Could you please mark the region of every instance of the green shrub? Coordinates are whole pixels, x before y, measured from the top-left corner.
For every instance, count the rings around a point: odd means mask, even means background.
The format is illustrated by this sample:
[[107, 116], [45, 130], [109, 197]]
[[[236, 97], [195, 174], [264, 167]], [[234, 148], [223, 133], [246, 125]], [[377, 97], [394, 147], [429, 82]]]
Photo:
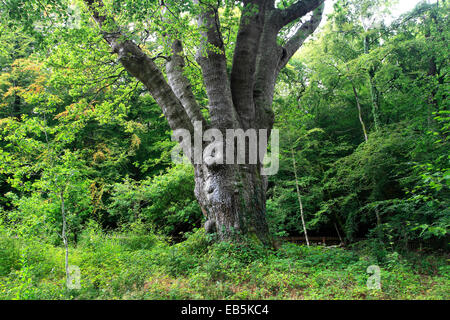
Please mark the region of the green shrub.
[[8, 275], [11, 271], [20, 269], [20, 244], [18, 239], [12, 238], [7, 236], [3, 234], [0, 234], [0, 277]]
[[180, 165], [168, 170], [165, 174], [158, 175], [138, 183], [127, 178], [123, 183], [118, 183], [113, 186], [112, 196], [108, 205], [108, 212], [112, 218], [122, 224], [126, 224], [138, 221], [142, 221], [152, 226], [157, 226], [158, 231], [166, 235], [174, 236], [178, 237], [185, 232], [193, 230], [191, 228], [201, 221], [202, 214], [193, 192], [194, 188], [194, 180], [192, 168], [184, 165]]

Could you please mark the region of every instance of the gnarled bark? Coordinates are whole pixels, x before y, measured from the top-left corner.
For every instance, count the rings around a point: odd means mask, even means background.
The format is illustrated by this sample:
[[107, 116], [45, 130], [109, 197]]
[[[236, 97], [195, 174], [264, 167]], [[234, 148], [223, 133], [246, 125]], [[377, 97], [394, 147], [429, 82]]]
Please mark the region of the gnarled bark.
[[265, 215], [266, 211], [266, 197], [267, 181], [266, 177], [261, 175], [260, 165], [233, 165], [217, 166], [197, 165], [195, 168], [195, 194], [207, 218], [208, 224], [207, 228], [209, 232], [216, 232], [220, 240], [238, 238], [241, 234], [253, 235], [265, 244], [270, 245], [272, 241], [269, 234]]

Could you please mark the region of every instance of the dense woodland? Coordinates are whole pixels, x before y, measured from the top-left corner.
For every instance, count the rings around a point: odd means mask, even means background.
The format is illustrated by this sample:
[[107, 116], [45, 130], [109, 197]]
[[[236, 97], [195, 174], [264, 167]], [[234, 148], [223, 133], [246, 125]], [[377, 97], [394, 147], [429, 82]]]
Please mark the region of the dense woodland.
[[[172, 164], [171, 153], [176, 144], [171, 138], [173, 128], [144, 84], [120, 63], [97, 26], [85, 1], [33, 1], [5, 0], [0, 2], [0, 299], [271, 299], [448, 299], [450, 291], [448, 259], [449, 201], [450, 170], [449, 165], [449, 1], [420, 2], [415, 9], [387, 23], [394, 0], [337, 0], [332, 3], [333, 10], [279, 72], [273, 96], [274, 129], [280, 129], [280, 171], [268, 177], [265, 212], [269, 230], [265, 241], [251, 235], [234, 240], [203, 231], [206, 217], [195, 193], [197, 174], [191, 164]], [[206, 122], [214, 121], [208, 109], [210, 96], [194, 51], [200, 40], [189, 1], [103, 1], [121, 25], [130, 25], [128, 34], [162, 71], [170, 60], [170, 43], [165, 34], [176, 34], [183, 39], [185, 60], [184, 76], [191, 83], [193, 95]], [[227, 74], [234, 75], [233, 57], [242, 12], [248, 14], [241, 1], [218, 1]], [[338, 247], [315, 243], [291, 244], [285, 238], [339, 237]], [[78, 265], [81, 271], [81, 290], [66, 289], [68, 265]], [[369, 265], [381, 267], [381, 290], [366, 288]], [[286, 47], [299, 22], [295, 20], [282, 27], [277, 42]], [[276, 2], [279, 10], [288, 10], [296, 0]]]

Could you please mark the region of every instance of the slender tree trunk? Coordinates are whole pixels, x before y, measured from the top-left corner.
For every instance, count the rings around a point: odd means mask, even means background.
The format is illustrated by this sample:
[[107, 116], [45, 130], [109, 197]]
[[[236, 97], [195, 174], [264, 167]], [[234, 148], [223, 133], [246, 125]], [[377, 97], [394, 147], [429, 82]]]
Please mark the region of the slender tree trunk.
[[344, 242], [341, 236], [337, 225], [335, 221], [334, 226], [336, 231], [341, 243], [341, 245], [344, 245]]
[[381, 224], [382, 224], [380, 215], [378, 209], [379, 208], [375, 208], [375, 212], [377, 223], [377, 234], [380, 242], [384, 241], [383, 240], [383, 233], [381, 229]]
[[302, 224], [305, 236], [305, 239], [308, 247], [310, 245], [307, 232], [306, 227], [304, 216], [303, 206], [301, 196], [298, 180], [298, 178], [296, 164], [294, 149], [292, 148], [291, 147], [291, 152], [293, 165], [293, 169], [295, 177], [296, 188], [298, 199]]
[[372, 105], [372, 113], [374, 120], [374, 126], [376, 131], [378, 131], [380, 127], [379, 112], [379, 92], [377, 88], [376, 87], [374, 80], [374, 71], [370, 69], [369, 74], [369, 78], [371, 91]]
[[60, 192], [61, 210], [62, 218], [63, 222], [62, 231], [62, 238], [65, 249], [65, 264], [66, 280], [69, 279], [69, 263], [68, 265], [69, 252], [67, 234], [67, 224], [65, 210], [64, 196], [64, 192], [62, 191]]
[[[438, 102], [436, 101], [437, 87], [432, 88], [430, 95], [428, 99], [427, 112], [427, 123], [428, 129], [431, 129], [433, 125], [433, 112], [439, 110], [438, 106]], [[436, 61], [436, 57], [433, 53], [429, 60], [429, 65], [427, 74], [430, 79], [430, 82], [433, 86], [434, 79], [439, 73], [438, 67]], [[442, 34], [442, 29], [439, 25], [436, 9], [439, 8], [439, 1], [437, 1], [435, 9], [430, 11], [430, 18], [433, 22], [438, 32]], [[424, 37], [428, 40], [432, 37], [431, 32], [431, 27], [429, 27]]]
[[358, 92], [357, 92], [356, 88], [352, 82], [352, 86], [356, 102], [358, 110], [359, 120], [361, 124], [364, 135], [364, 136], [366, 142], [368, 141], [368, 137], [366, 127], [362, 117], [362, 109], [360, 104]]
[[[348, 78], [348, 79], [352, 87], [358, 111], [359, 121], [360, 121], [364, 136], [366, 142], [368, 141], [368, 137], [366, 128], [365, 124], [363, 120], [362, 114], [362, 110], [358, 93], [353, 81], [349, 75]], [[349, 72], [350, 74], [350, 70], [348, 66], [347, 67], [347, 72]]]
[[[376, 131], [378, 131], [380, 126], [379, 123], [379, 93], [377, 88], [376, 87], [374, 79], [375, 75], [375, 69], [371, 67], [369, 71], [368, 72], [369, 79], [371, 92], [372, 108], [372, 113], [374, 121], [374, 126]], [[368, 54], [370, 50], [370, 45], [369, 40], [367, 35], [365, 35], [364, 40], [364, 54]]]

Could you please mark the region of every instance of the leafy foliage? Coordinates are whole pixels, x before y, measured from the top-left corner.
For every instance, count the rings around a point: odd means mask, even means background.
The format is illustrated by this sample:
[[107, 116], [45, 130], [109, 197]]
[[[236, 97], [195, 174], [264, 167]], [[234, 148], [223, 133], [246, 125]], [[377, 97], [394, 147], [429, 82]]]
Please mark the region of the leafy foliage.
[[[311, 247], [282, 243], [277, 252], [253, 242], [216, 243], [199, 228], [204, 217], [194, 195], [194, 173], [191, 167], [170, 164], [171, 133], [161, 111], [146, 89], [113, 58], [99, 31], [94, 29], [82, 1], [50, 0], [4, 0], [0, 6], [0, 299], [300, 299], [449, 299], [448, 234], [450, 223], [449, 200], [449, 48], [448, 1], [424, 2], [389, 25], [383, 23], [393, 2], [382, 0], [338, 0], [322, 31], [308, 42], [280, 74], [274, 99], [275, 127], [281, 130], [280, 172], [269, 179], [267, 211], [274, 238], [304, 235], [298, 201], [301, 197], [308, 235], [339, 236], [347, 248]], [[171, 11], [164, 20], [159, 1], [136, 0], [105, 1], [105, 10], [113, 13], [119, 24], [133, 26], [125, 33], [162, 67], [171, 49], [164, 36], [169, 32], [182, 39], [186, 61], [185, 73], [206, 116], [208, 103], [200, 71], [193, 54], [201, 39], [199, 26], [191, 21], [200, 7], [192, 1], [165, 0]], [[238, 22], [242, 16], [253, 14], [256, 8], [227, 0], [219, 11], [228, 62], [232, 60]], [[67, 220], [71, 263], [82, 269], [82, 291], [65, 289], [61, 232], [63, 223], [62, 202]], [[367, 267], [375, 264], [382, 267], [382, 292], [366, 289]], [[280, 44], [293, 30], [293, 23], [283, 29]], [[295, 1], [277, 1], [278, 9], [285, 9]]]

